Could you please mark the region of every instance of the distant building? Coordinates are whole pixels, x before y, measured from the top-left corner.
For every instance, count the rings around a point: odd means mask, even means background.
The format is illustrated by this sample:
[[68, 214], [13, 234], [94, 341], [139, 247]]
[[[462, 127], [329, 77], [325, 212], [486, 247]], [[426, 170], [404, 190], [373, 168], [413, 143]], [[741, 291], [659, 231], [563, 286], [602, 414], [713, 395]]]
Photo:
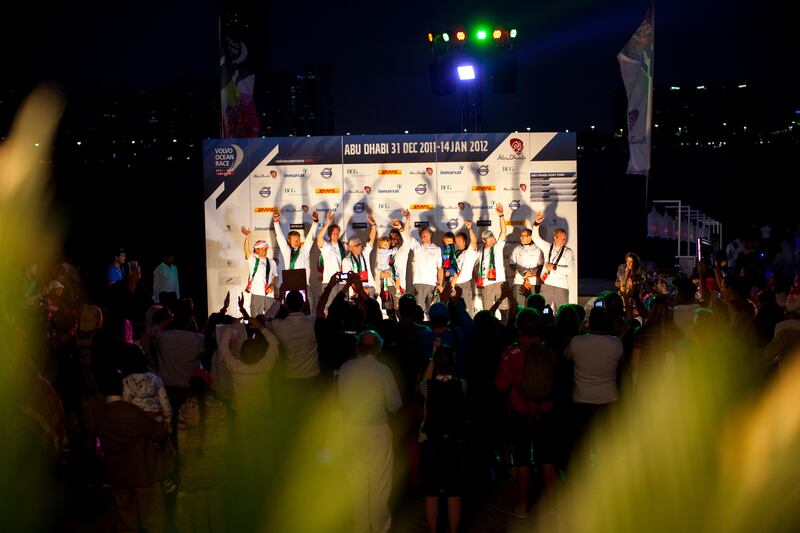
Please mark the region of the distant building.
[[267, 136], [307, 136], [332, 135], [334, 131], [334, 114], [332, 69], [330, 65], [313, 63], [305, 66], [301, 72], [296, 74], [279, 73], [271, 75], [267, 85], [266, 100], [269, 104], [266, 112], [261, 115], [267, 122]]

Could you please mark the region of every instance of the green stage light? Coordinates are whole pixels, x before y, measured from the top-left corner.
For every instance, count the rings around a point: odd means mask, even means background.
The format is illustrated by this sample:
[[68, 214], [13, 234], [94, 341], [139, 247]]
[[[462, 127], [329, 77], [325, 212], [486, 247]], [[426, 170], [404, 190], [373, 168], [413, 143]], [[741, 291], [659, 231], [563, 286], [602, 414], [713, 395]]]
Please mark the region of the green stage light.
[[509, 33], [510, 38], [516, 38], [517, 36], [517, 30], [515, 29], [511, 29]]
[[487, 32], [484, 30], [482, 29], [477, 31], [477, 39], [480, 40], [485, 40], [487, 36]]

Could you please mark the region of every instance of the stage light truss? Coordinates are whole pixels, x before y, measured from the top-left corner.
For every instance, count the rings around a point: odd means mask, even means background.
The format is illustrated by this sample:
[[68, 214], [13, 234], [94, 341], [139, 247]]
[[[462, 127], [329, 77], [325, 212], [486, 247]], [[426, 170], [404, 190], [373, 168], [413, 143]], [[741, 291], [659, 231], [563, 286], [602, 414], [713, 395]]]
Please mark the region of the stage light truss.
[[444, 54], [456, 50], [467, 48], [475, 50], [485, 49], [488, 51], [492, 49], [512, 49], [518, 34], [518, 29], [486, 25], [478, 25], [470, 31], [463, 27], [456, 28], [452, 31], [436, 32], [430, 32], [426, 35], [428, 44], [432, 47], [435, 54]]

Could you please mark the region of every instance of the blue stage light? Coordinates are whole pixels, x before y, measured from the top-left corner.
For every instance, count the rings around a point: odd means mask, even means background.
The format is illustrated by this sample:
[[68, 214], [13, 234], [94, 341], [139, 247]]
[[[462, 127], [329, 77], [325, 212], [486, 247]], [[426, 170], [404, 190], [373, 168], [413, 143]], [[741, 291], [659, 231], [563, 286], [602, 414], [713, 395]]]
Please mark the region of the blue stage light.
[[472, 80], [476, 79], [475, 70], [472, 64], [468, 64], [466, 65], [461, 65], [457, 67], [458, 76], [461, 81]]

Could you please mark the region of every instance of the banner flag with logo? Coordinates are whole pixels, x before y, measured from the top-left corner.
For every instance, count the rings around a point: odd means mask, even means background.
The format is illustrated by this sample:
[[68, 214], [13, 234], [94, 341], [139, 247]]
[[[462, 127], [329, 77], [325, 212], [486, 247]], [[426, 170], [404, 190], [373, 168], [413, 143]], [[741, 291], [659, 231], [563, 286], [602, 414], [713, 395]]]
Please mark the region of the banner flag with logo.
[[258, 136], [260, 132], [260, 124], [254, 98], [255, 73], [256, 63], [253, 57], [254, 50], [248, 49], [248, 42], [252, 47], [256, 40], [250, 38], [247, 25], [238, 21], [237, 17], [221, 17], [220, 22], [220, 77], [221, 99], [221, 130], [222, 138], [245, 138]]
[[652, 5], [647, 11], [644, 19], [634, 34], [617, 56], [627, 96], [628, 140], [630, 156], [627, 170], [628, 174], [648, 176], [649, 172], [652, 141], [651, 137], [653, 86], [654, 32]]

